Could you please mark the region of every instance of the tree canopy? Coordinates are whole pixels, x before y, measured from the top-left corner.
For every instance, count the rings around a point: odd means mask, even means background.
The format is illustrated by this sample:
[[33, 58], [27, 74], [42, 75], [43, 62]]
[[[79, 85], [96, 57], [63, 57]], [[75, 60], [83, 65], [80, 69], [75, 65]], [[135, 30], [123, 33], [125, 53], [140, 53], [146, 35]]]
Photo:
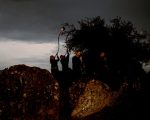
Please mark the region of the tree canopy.
[[83, 19], [78, 22], [78, 26], [66, 24], [67, 25], [64, 26], [69, 28], [66, 32], [68, 36], [68, 39], [66, 39], [66, 47], [70, 50], [76, 51], [77, 50], [89, 52], [95, 52], [106, 51], [109, 53], [121, 56], [124, 58], [133, 58], [137, 59], [141, 61], [149, 60], [150, 56], [149, 52], [150, 48], [150, 42], [147, 37], [149, 35], [145, 32], [136, 30], [137, 29], [133, 26], [132, 22], [124, 20], [120, 17], [115, 18], [111, 20], [109, 24], [106, 24], [104, 19], [103, 19], [99, 16], [96, 17], [92, 18], [87, 18]]
[[[109, 71], [109, 73], [113, 74], [114, 77], [116, 73], [118, 77], [120, 73], [121, 74], [125, 74], [125, 76], [130, 77], [137, 76], [137, 75], [140, 71], [141, 73], [142, 65], [139, 63], [147, 61], [150, 59], [150, 42], [149, 37], [147, 32], [143, 31], [138, 31], [134, 26], [132, 22], [125, 20], [120, 17], [117, 17], [111, 20], [110, 21], [110, 22], [106, 24], [105, 20], [103, 19], [99, 16], [92, 18], [87, 18], [83, 19], [78, 22], [78, 26], [68, 24], [68, 23], [63, 26], [66, 28], [64, 35], [66, 35], [66, 47], [70, 50], [74, 51], [79, 50], [82, 52], [83, 61], [84, 65], [84, 69], [90, 73], [99, 75], [100, 73], [100, 69], [102, 66], [100, 67], [100, 62], [99, 60], [100, 54], [104, 52], [106, 55], [107, 60], [107, 64]], [[102, 72], [106, 70], [102, 70], [101, 74], [102, 76]], [[110, 75], [105, 75], [108, 76]]]

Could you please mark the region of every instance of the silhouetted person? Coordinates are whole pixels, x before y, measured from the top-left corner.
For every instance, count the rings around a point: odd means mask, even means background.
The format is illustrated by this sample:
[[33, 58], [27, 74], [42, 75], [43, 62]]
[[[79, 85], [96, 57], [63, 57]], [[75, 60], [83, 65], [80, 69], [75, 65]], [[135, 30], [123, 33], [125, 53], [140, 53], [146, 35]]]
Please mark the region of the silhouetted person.
[[108, 82], [108, 67], [106, 53], [105, 52], [101, 52], [99, 55], [99, 57], [97, 63], [96, 64], [98, 65], [95, 65], [95, 77], [96, 77], [101, 80], [105, 82]]
[[70, 68], [68, 67], [69, 61], [69, 53], [68, 50], [66, 55], [61, 55], [60, 57], [60, 61], [62, 66], [62, 70], [63, 72], [68, 70]]
[[52, 74], [55, 79], [58, 79], [59, 70], [58, 69], [58, 64], [59, 58], [57, 53], [55, 56], [51, 55], [50, 57], [51, 71]]
[[100, 65], [100, 69], [102, 69], [102, 71], [105, 70], [107, 70], [108, 67], [106, 53], [105, 52], [101, 52], [99, 58]]
[[70, 120], [69, 117], [71, 113], [71, 109], [70, 111], [71, 105], [68, 103], [70, 103], [69, 100], [70, 102], [69, 88], [72, 82], [72, 72], [68, 65], [69, 63], [69, 53], [68, 50], [66, 55], [62, 55], [60, 56], [60, 60], [62, 67], [61, 77], [59, 82], [60, 84], [61, 93], [59, 94], [61, 94], [60, 97], [61, 104], [60, 113], [60, 119], [63, 120]]
[[66, 55], [62, 55], [60, 56], [60, 60], [62, 67], [61, 77], [61, 81], [59, 82], [61, 82], [63, 86], [61, 86], [65, 88], [70, 85], [68, 84], [71, 84], [72, 80], [72, 71], [69, 67], [69, 53], [68, 50]]
[[72, 72], [70, 68], [69, 67], [69, 53], [68, 50], [66, 55], [62, 55], [60, 56], [60, 60], [62, 67], [61, 77], [60, 81], [61, 85], [64, 89], [67, 89], [69, 85], [71, 82], [72, 76]]
[[72, 61], [72, 67], [73, 73], [75, 78], [79, 78], [81, 75], [81, 52], [80, 51], [76, 51], [75, 54], [75, 56], [73, 56]]
[[98, 78], [102, 81], [104, 82], [111, 87], [111, 89], [115, 90], [119, 89], [121, 84], [122, 84], [122, 78], [123, 80], [122, 74], [120, 69], [113, 69], [109, 66], [111, 66], [110, 64], [110, 60], [108, 59], [112, 59], [107, 56], [109, 55], [105, 53], [107, 52], [102, 51], [100, 54], [99, 58], [99, 62], [98, 66], [99, 68], [97, 70]]

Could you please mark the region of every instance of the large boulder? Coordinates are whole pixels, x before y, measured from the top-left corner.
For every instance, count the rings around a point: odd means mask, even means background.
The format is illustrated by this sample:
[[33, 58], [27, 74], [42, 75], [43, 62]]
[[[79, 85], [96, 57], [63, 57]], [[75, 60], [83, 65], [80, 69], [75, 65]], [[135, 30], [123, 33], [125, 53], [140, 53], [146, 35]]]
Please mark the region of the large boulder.
[[119, 90], [113, 90], [106, 84], [96, 79], [89, 79], [85, 81], [87, 82], [78, 81], [77, 83], [74, 83], [70, 89], [71, 100], [73, 107], [71, 114], [71, 116], [72, 120], [121, 120], [119, 119], [124, 120], [136, 119], [141, 118], [139, 119], [145, 118], [146, 114], [145, 103], [146, 100], [144, 96], [144, 93], [139, 89], [131, 88], [127, 82], [125, 82], [121, 85]]
[[[123, 91], [124, 88], [122, 86], [119, 91], [112, 91], [110, 87], [106, 84], [98, 80], [96, 80], [92, 79], [94, 80], [89, 80], [86, 84], [82, 85], [84, 88], [81, 95], [78, 98], [76, 96], [77, 99], [74, 104], [74, 108], [71, 114], [72, 118], [81, 119], [85, 117], [96, 113], [100, 111], [106, 107], [112, 106], [114, 104], [118, 97], [122, 95]], [[79, 83], [82, 84], [84, 83]]]
[[42, 69], [35, 67], [31, 67], [24, 65], [15, 65], [1, 71], [0, 76], [0, 120], [47, 120], [52, 118], [54, 120], [58, 120], [59, 98], [59, 85], [57, 81], [53, 78], [51, 74], [48, 70]]

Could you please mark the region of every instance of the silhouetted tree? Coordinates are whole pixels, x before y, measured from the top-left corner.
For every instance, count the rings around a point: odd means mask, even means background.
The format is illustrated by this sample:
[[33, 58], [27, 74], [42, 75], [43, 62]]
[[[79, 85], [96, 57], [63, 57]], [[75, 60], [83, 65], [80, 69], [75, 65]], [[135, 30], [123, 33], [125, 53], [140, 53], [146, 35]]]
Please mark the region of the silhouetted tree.
[[[97, 16], [99, 17], [89, 18], [85, 18], [78, 22], [79, 26], [75, 27], [76, 26], [67, 24], [64, 26], [68, 28], [64, 34], [66, 34], [68, 39], [66, 39], [66, 47], [70, 50], [74, 51], [79, 50], [82, 52], [84, 67], [85, 65], [85, 70], [88, 76], [89, 75], [93, 76], [96, 74], [100, 76], [97, 72], [99, 61], [100, 53], [104, 52], [106, 53], [108, 69], [109, 69], [109, 74], [113, 79], [113, 77], [116, 79], [120, 78], [118, 76], [124, 77], [128, 77], [128, 79], [133, 78], [131, 79], [136, 79], [136, 75], [138, 72], [142, 73], [142, 66], [140, 63], [150, 59], [150, 43], [147, 38], [147, 33], [145, 32], [138, 32], [130, 21], [126, 21], [124, 20], [120, 17], [115, 18], [110, 21], [110, 24], [106, 24], [104, 20], [101, 17]], [[119, 81], [115, 83], [118, 83], [123, 82]]]

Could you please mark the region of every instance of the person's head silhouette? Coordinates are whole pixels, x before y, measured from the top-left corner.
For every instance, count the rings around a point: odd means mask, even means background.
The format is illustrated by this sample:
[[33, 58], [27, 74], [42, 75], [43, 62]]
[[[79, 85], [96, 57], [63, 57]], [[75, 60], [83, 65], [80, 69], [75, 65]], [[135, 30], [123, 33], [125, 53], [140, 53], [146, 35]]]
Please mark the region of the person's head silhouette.
[[50, 58], [51, 60], [55, 60], [55, 56], [51, 55]]
[[81, 56], [81, 52], [79, 51], [75, 51], [75, 56], [80, 57]]
[[60, 59], [64, 59], [65, 57], [65, 55], [60, 55]]

